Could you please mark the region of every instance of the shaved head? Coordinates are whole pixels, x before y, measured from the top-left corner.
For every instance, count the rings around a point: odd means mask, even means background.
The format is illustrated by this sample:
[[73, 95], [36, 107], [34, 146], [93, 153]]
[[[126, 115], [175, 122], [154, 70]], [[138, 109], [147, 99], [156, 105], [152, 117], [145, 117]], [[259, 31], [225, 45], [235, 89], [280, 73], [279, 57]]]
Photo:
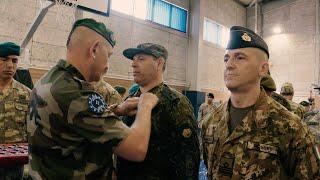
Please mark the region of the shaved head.
[[79, 26], [81, 27], [77, 27], [74, 31], [70, 33], [70, 35], [68, 39], [67, 46], [68, 49], [74, 47], [90, 47], [90, 45], [94, 42], [98, 40], [103, 42], [106, 41], [101, 35], [95, 32], [95, 31], [83, 26]]
[[87, 81], [97, 81], [107, 72], [108, 68], [108, 61], [113, 52], [113, 48], [109, 42], [102, 36], [93, 30], [83, 26], [78, 26], [74, 31], [70, 33], [67, 44], [67, 62], [68, 62], [78, 68], [79, 70], [84, 76]]

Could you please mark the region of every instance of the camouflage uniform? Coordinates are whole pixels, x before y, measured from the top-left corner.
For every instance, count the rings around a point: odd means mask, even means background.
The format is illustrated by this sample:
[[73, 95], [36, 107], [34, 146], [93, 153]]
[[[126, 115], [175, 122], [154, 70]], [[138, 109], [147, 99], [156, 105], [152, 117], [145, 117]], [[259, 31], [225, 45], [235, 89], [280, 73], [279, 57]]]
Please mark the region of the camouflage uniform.
[[[288, 100], [289, 103], [291, 108], [291, 112], [292, 112], [297, 115], [298, 115], [302, 120], [305, 112], [304, 111], [304, 107], [301, 105], [294, 102], [290, 100]], [[292, 83], [287, 82], [283, 84], [281, 88], [281, 92], [280, 90], [281, 95], [293, 95], [294, 93], [294, 91]]]
[[94, 90], [100, 94], [108, 103], [109, 105], [118, 104], [122, 102], [122, 98], [118, 92], [109, 84], [102, 79], [101, 80], [95, 83], [94, 84]]
[[294, 114], [298, 115], [302, 120], [304, 115], [305, 111], [304, 113], [304, 108], [303, 106], [292, 101], [288, 100], [289, 104], [290, 104], [291, 110]]
[[[27, 130], [26, 123], [27, 113], [29, 109], [30, 89], [15, 80], [13, 80], [11, 87], [9, 87], [8, 91], [2, 92], [0, 90], [0, 143], [16, 143], [27, 142]], [[18, 166], [16, 167], [4, 168], [0, 168], [0, 179], [21, 179], [23, 171], [23, 166]]]
[[[164, 84], [161, 84], [148, 91], [157, 95], [159, 99], [159, 102], [152, 112], [152, 123], [151, 132], [147, 155], [143, 162], [132, 162], [119, 158], [118, 159], [118, 170], [119, 172], [118, 179], [123, 180], [166, 180], [170, 179], [179, 180], [197, 180], [198, 178], [200, 156], [199, 147], [196, 130], [196, 122], [191, 104], [186, 97]], [[133, 122], [135, 118], [133, 117], [125, 117], [124, 121], [130, 126]], [[138, 97], [141, 93], [139, 88], [133, 96]]]
[[289, 100], [288, 100], [279, 94], [274, 92], [271, 93], [271, 98], [278, 102], [279, 103], [287, 109], [287, 110], [292, 111], [291, 106], [289, 102]]
[[199, 108], [198, 117], [198, 121], [202, 120], [205, 116], [207, 114], [212, 111], [216, 108], [219, 107], [215, 104], [214, 103], [213, 101], [211, 105], [210, 105], [206, 102], [204, 103], [202, 103]]
[[[30, 160], [29, 164], [31, 168], [29, 171], [31, 177], [35, 179], [106, 179], [110, 177], [110, 169], [112, 166], [112, 150], [120, 141], [128, 136], [130, 129], [126, 126], [111, 112], [107, 110], [97, 113], [92, 107], [91, 97], [101, 97], [94, 89], [93, 85], [85, 81], [83, 77], [77, 69], [63, 60], [60, 60], [57, 65], [50, 70], [46, 75], [39, 80], [32, 92], [30, 118], [28, 121], [28, 129], [30, 153]], [[110, 98], [106, 100], [107, 106], [113, 97], [112, 92]], [[106, 89], [106, 92], [114, 91], [114, 89]]]
[[236, 128], [230, 133], [228, 128], [229, 118], [229, 111], [230, 101], [225, 103], [206, 117], [203, 126], [203, 139], [204, 157], [205, 163], [208, 169], [208, 179], [289, 179], [293, 177], [300, 179], [319, 179], [319, 162], [314, 153], [314, 142], [312, 137], [308, 136], [308, 131], [302, 124], [299, 118], [288, 111], [282, 106], [271, 98], [262, 90], [258, 99], [253, 108]]
[[305, 114], [304, 121], [310, 129], [311, 132], [315, 135], [316, 139], [316, 143], [319, 144], [320, 144], [320, 110], [314, 110]]
[[0, 91], [0, 143], [8, 143], [27, 142], [27, 138], [26, 119], [29, 108], [30, 93], [30, 89], [13, 79], [12, 86], [9, 90], [4, 93]]

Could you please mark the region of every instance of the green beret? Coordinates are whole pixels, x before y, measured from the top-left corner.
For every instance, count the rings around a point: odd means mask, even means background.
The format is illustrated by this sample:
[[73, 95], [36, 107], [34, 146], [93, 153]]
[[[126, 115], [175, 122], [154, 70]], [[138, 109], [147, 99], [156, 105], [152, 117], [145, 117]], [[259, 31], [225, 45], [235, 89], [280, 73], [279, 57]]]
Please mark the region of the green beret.
[[260, 84], [265, 90], [270, 91], [276, 91], [276, 85], [272, 77], [268, 74], [262, 78]]
[[258, 48], [264, 51], [268, 56], [269, 58], [269, 53], [267, 44], [266, 43], [261, 37], [251, 30], [247, 28], [239, 26], [232, 26], [230, 30], [230, 38], [226, 49], [228, 50], [230, 49], [249, 48], [249, 47]]
[[70, 38], [70, 36], [77, 27], [82, 26], [86, 27], [92, 30], [93, 30], [105, 38], [111, 45], [113, 47], [115, 46], [116, 42], [113, 35], [114, 34], [110, 29], [106, 28], [105, 24], [100, 22], [97, 22], [96, 20], [88, 18], [84, 18], [86, 19], [81, 19], [76, 21], [73, 26], [71, 32], [69, 36]]
[[114, 87], [116, 91], [120, 94], [125, 94], [126, 90], [123, 86], [116, 86]]
[[282, 85], [280, 93], [284, 95], [291, 95], [295, 92], [294, 91], [292, 83], [287, 82]]
[[6, 57], [11, 55], [15, 55], [20, 56], [20, 46], [12, 42], [2, 42], [4, 43], [0, 43], [0, 57]]
[[148, 43], [138, 44], [137, 48], [130, 48], [123, 51], [123, 55], [129, 59], [131, 59], [132, 60], [135, 55], [140, 53], [144, 54], [151, 55], [157, 58], [162, 57], [165, 59], [163, 60], [167, 60], [168, 56], [168, 52], [165, 47], [162, 46], [158, 44]]

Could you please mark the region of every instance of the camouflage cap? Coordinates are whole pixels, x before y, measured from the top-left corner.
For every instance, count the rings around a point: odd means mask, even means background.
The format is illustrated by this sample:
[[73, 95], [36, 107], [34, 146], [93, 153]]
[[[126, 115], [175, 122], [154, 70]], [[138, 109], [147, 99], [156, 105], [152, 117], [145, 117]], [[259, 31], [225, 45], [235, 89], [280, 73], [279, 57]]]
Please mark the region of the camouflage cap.
[[232, 26], [230, 30], [230, 38], [226, 50], [233, 49], [246, 48], [250, 47], [257, 48], [263, 50], [268, 56], [269, 58], [269, 53], [267, 44], [266, 43], [261, 37], [251, 30], [247, 28], [239, 26]]
[[262, 78], [260, 84], [266, 91], [276, 91], [276, 85], [272, 77], [268, 74]]
[[284, 95], [291, 95], [295, 92], [294, 91], [292, 83], [287, 82], [282, 85], [280, 93]]
[[123, 51], [123, 55], [129, 59], [131, 59], [132, 60], [135, 55], [140, 53], [144, 54], [151, 55], [157, 58], [162, 57], [163, 57], [166, 61], [168, 57], [168, 53], [166, 49], [166, 48], [160, 45], [151, 43], [145, 43], [137, 45], [137, 48], [129, 48]]
[[15, 55], [19, 56], [20, 54], [20, 46], [12, 42], [4, 42], [0, 43], [0, 57], [6, 57], [10, 55]]
[[96, 32], [102, 36], [110, 43], [112, 47], [114, 47], [116, 43], [115, 39], [113, 35], [114, 34], [110, 29], [106, 28], [105, 24], [101, 22], [97, 22], [96, 20], [89, 18], [84, 18], [86, 19], [81, 19], [76, 21], [73, 25], [72, 29], [70, 33], [68, 41], [69, 41], [71, 35], [76, 28], [80, 26], [83, 26], [95, 31]]

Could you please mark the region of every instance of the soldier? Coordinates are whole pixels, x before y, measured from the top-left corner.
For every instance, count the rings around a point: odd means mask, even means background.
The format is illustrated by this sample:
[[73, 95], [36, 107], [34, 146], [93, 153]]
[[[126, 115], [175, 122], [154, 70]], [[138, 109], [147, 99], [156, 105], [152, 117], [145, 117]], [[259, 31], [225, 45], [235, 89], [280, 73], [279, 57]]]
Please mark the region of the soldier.
[[[139, 97], [141, 93], [148, 92], [156, 94], [159, 98], [159, 102], [152, 112], [152, 125], [148, 153], [144, 161], [137, 163], [119, 158], [118, 173], [119, 180], [140, 180], [144, 179], [149, 180], [165, 180], [169, 179], [182, 180], [197, 180], [198, 176], [200, 159], [199, 146], [196, 130], [197, 126], [192, 106], [185, 96], [169, 87], [163, 81], [163, 74], [168, 56], [167, 50], [161, 45], [149, 43], [139, 44], [136, 48], [126, 49], [123, 53], [128, 59], [132, 60], [132, 64], [134, 80], [140, 87], [129, 97]], [[135, 116], [126, 116], [124, 120], [129, 126], [134, 122]]]
[[[13, 77], [17, 69], [19, 59], [20, 51], [20, 46], [14, 43], [10, 42], [4, 42], [0, 44], [0, 144], [9, 143], [27, 143], [27, 134], [26, 123], [27, 113], [29, 109], [30, 92], [31, 90], [22, 84], [17, 81], [13, 79]], [[22, 179], [23, 171], [23, 165], [19, 165], [19, 166], [7, 168], [0, 168], [0, 179]]]
[[269, 67], [268, 62], [269, 54], [267, 45], [264, 40], [252, 31], [246, 28], [238, 26], [233, 26], [230, 31], [230, 38], [224, 59], [225, 63], [224, 80], [227, 87], [231, 93], [230, 99], [206, 116], [203, 125], [203, 138], [204, 158], [208, 171], [208, 179], [307, 179], [319, 179], [319, 160], [315, 153], [316, 147], [313, 140], [309, 135], [298, 116], [294, 115], [278, 103], [268, 96], [260, 85], [261, 78], [267, 74]]
[[272, 98], [283, 106], [288, 110], [291, 111], [291, 107], [289, 101], [279, 94], [275, 92], [276, 90], [276, 85], [272, 77], [268, 74], [262, 78], [260, 83], [263, 88], [268, 96], [272, 97]]
[[199, 108], [198, 115], [198, 126], [201, 127], [201, 124], [203, 119], [206, 114], [210, 112], [214, 109], [218, 107], [218, 105], [217, 104], [213, 102], [214, 98], [214, 95], [212, 93], [208, 93], [207, 96], [207, 101], [201, 104]]
[[280, 94], [286, 98], [289, 102], [291, 107], [292, 112], [297, 115], [298, 115], [302, 120], [305, 112], [303, 106], [297, 103], [293, 102], [293, 99], [294, 91], [292, 83], [287, 82], [283, 84], [281, 88]]
[[[32, 92], [30, 118], [28, 122], [28, 128], [30, 155], [30, 178], [37, 179], [111, 179], [112, 157], [113, 152], [119, 156], [134, 161], [142, 161], [146, 155], [151, 126], [151, 111], [157, 102], [157, 97], [149, 93], [143, 93], [140, 99], [132, 98], [117, 106], [110, 104], [111, 99], [117, 99], [113, 96], [114, 89], [110, 87], [102, 92], [112, 92], [101, 95], [96, 91], [99, 84], [95, 87], [93, 82], [99, 81], [108, 68], [108, 61], [112, 53], [115, 42], [112, 36], [113, 32], [106, 28], [104, 24], [91, 19], [82, 19], [75, 22], [69, 36], [67, 44], [67, 60], [61, 60], [47, 73], [39, 80]], [[116, 115], [136, 114], [135, 122], [129, 129]]]

